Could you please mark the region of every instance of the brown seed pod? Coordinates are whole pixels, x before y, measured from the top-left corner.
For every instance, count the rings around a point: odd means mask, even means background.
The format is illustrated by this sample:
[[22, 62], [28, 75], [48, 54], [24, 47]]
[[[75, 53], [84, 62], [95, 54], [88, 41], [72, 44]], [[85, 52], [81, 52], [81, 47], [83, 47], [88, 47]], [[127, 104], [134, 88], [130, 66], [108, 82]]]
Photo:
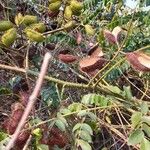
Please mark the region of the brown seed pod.
[[131, 52], [126, 54], [127, 59], [130, 63], [132, 67], [136, 70], [145, 72], [149, 72], [150, 70], [150, 57], [142, 53], [138, 52]]
[[88, 55], [92, 57], [102, 57], [104, 55], [102, 49], [103, 48], [100, 48], [98, 44], [96, 45], [95, 45], [88, 51]]
[[65, 63], [71, 63], [77, 60], [78, 58], [78, 57], [73, 55], [67, 54], [59, 54], [58, 58], [60, 58], [58, 59]]
[[92, 72], [96, 70], [97, 69], [101, 69], [107, 61], [106, 59], [97, 57], [86, 57], [84, 58], [79, 62], [79, 66], [81, 70], [88, 73], [88, 72]]
[[44, 46], [49, 50], [51, 51], [55, 49], [55, 44], [51, 43], [47, 44]]
[[116, 40], [114, 36], [110, 31], [105, 29], [103, 32], [104, 36], [109, 43], [112, 44], [116, 44]]

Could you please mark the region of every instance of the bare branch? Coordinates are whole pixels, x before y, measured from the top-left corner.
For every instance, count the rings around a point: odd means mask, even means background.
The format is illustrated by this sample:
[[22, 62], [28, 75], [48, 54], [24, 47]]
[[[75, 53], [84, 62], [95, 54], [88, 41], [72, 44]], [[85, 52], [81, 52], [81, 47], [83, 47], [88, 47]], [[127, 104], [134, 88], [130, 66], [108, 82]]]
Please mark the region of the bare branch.
[[29, 100], [24, 112], [20, 121], [16, 129], [16, 130], [12, 136], [12, 137], [9, 142], [7, 146], [6, 145], [6, 150], [10, 150], [13, 147], [16, 140], [20, 133], [20, 132], [22, 129], [26, 121], [26, 120], [28, 117], [35, 103], [40, 90], [44, 79], [45, 75], [46, 74], [49, 62], [52, 57], [50, 53], [46, 53], [44, 58], [43, 63], [41, 67], [41, 70], [37, 80], [36, 83], [35, 87], [30, 97], [29, 96]]

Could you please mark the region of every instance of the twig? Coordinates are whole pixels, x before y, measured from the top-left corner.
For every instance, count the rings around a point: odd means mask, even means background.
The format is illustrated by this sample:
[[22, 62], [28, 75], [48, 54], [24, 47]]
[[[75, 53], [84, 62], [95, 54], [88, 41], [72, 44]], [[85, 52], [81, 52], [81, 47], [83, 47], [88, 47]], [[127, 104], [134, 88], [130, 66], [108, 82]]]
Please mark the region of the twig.
[[46, 53], [44, 59], [41, 69], [41, 71], [38, 78], [34, 89], [30, 97], [29, 96], [29, 100], [25, 110], [19, 123], [14, 133], [7, 146], [6, 145], [6, 150], [10, 150], [13, 147], [16, 140], [20, 133], [20, 132], [22, 129], [25, 123], [25, 122], [29, 115], [33, 107], [34, 103], [35, 103], [40, 90], [44, 79], [45, 74], [46, 74], [49, 62], [52, 57], [50, 53]]
[[26, 143], [23, 148], [23, 150], [27, 150], [27, 149], [32, 138], [32, 135], [30, 135]]
[[60, 28], [50, 31], [43, 33], [43, 35], [46, 35], [54, 33], [61, 31], [65, 30], [64, 29], [63, 27], [61, 28]]

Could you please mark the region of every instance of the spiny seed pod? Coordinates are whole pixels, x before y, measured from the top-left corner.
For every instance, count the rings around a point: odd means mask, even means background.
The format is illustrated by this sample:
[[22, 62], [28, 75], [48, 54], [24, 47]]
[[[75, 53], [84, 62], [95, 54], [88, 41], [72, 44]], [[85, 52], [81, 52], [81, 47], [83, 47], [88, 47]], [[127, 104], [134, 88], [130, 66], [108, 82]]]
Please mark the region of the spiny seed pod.
[[23, 19], [23, 23], [26, 25], [31, 25], [29, 24], [37, 23], [37, 16], [29, 15], [25, 15]]
[[92, 36], [93, 34], [94, 36], [95, 30], [91, 27], [93, 26], [86, 24], [88, 25], [83, 26], [85, 27], [85, 30], [87, 34]]
[[6, 46], [8, 47], [12, 44], [13, 44], [15, 40], [17, 37], [17, 33], [15, 28], [11, 28], [13, 29], [8, 29], [10, 30], [6, 31], [6, 33], [4, 33], [1, 39], [2, 43]]
[[0, 21], [0, 32], [3, 31], [5, 31], [13, 27], [13, 26], [12, 22], [8, 21]]
[[21, 13], [18, 13], [15, 17], [15, 24], [18, 26], [22, 23], [24, 18]]
[[70, 21], [64, 25], [64, 27], [66, 30], [70, 30], [75, 27], [76, 24], [75, 21]]
[[54, 11], [60, 10], [59, 9], [61, 5], [61, 1], [57, 1], [55, 2], [50, 4], [49, 6], [49, 10]]
[[29, 27], [32, 27], [30, 28], [38, 32], [43, 33], [45, 30], [46, 32], [46, 25], [45, 27], [44, 23], [36, 23], [38, 24], [33, 24]]
[[25, 31], [27, 36], [29, 40], [37, 42], [41, 42], [45, 39], [43, 35], [42, 34], [31, 29], [26, 29], [26, 31]]
[[65, 19], [70, 20], [71, 20], [72, 16], [72, 11], [70, 6], [66, 6], [64, 13], [64, 15]]
[[75, 0], [72, 0], [70, 3], [71, 10], [74, 12], [72, 13], [76, 13], [81, 11], [83, 7], [83, 4], [82, 3]]

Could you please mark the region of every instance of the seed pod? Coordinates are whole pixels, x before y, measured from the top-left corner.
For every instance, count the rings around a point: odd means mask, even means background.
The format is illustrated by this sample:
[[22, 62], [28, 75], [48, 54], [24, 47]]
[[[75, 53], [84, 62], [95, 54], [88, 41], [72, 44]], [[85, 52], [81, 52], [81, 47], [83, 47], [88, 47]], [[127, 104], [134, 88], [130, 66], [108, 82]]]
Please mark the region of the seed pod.
[[113, 34], [111, 34], [113, 33], [108, 30], [106, 28], [103, 32], [105, 39], [111, 44], [116, 44], [116, 40]]
[[18, 26], [22, 23], [24, 18], [23, 17], [21, 13], [18, 13], [15, 17], [15, 24]]
[[44, 23], [36, 23], [38, 24], [33, 24], [31, 25], [31, 29], [32, 29], [38, 32], [43, 33], [45, 30], [46, 32], [46, 25], [45, 27]]
[[75, 27], [76, 24], [75, 21], [70, 21], [64, 25], [64, 27], [66, 30], [70, 30]]
[[78, 57], [73, 55], [67, 54], [59, 54], [58, 58], [59, 56], [59, 60], [60, 60], [65, 63], [71, 63], [77, 60], [78, 58]]
[[84, 26], [85, 28], [86, 33], [91, 36], [94, 35], [95, 31], [92, 27], [92, 26], [87, 24], [87, 25]]
[[23, 19], [23, 23], [26, 25], [31, 25], [29, 24], [37, 23], [37, 16], [29, 15], [25, 15]]
[[133, 68], [138, 71], [146, 72], [150, 72], [150, 56], [143, 54], [145, 53], [139, 52], [129, 52], [131, 53], [126, 53], [126, 55], [127, 59]]
[[0, 21], [0, 32], [3, 31], [5, 31], [13, 27], [13, 26], [12, 22], [8, 21]]
[[61, 5], [61, 1], [57, 1], [55, 2], [50, 4], [49, 6], [49, 10], [54, 11], [60, 10], [59, 9]]
[[27, 36], [29, 40], [37, 42], [41, 42], [45, 39], [43, 35], [40, 33], [30, 29], [26, 29], [26, 31], [25, 31]]
[[64, 13], [64, 15], [65, 19], [70, 20], [71, 20], [72, 16], [72, 11], [70, 6], [66, 6]]
[[88, 73], [91, 72], [96, 71], [94, 70], [99, 69], [103, 68], [104, 64], [108, 61], [106, 59], [98, 57], [86, 57], [82, 59], [79, 63], [80, 70], [81, 70]]
[[73, 14], [76, 14], [77, 12], [81, 12], [82, 8], [83, 8], [83, 4], [82, 3], [75, 0], [72, 0], [70, 4], [71, 9], [73, 12]]
[[10, 30], [6, 31], [5, 35], [4, 33], [1, 39], [2, 43], [6, 46], [8, 47], [12, 44], [13, 44], [15, 40], [17, 37], [17, 33], [15, 28], [11, 28], [13, 29], [8, 29]]

